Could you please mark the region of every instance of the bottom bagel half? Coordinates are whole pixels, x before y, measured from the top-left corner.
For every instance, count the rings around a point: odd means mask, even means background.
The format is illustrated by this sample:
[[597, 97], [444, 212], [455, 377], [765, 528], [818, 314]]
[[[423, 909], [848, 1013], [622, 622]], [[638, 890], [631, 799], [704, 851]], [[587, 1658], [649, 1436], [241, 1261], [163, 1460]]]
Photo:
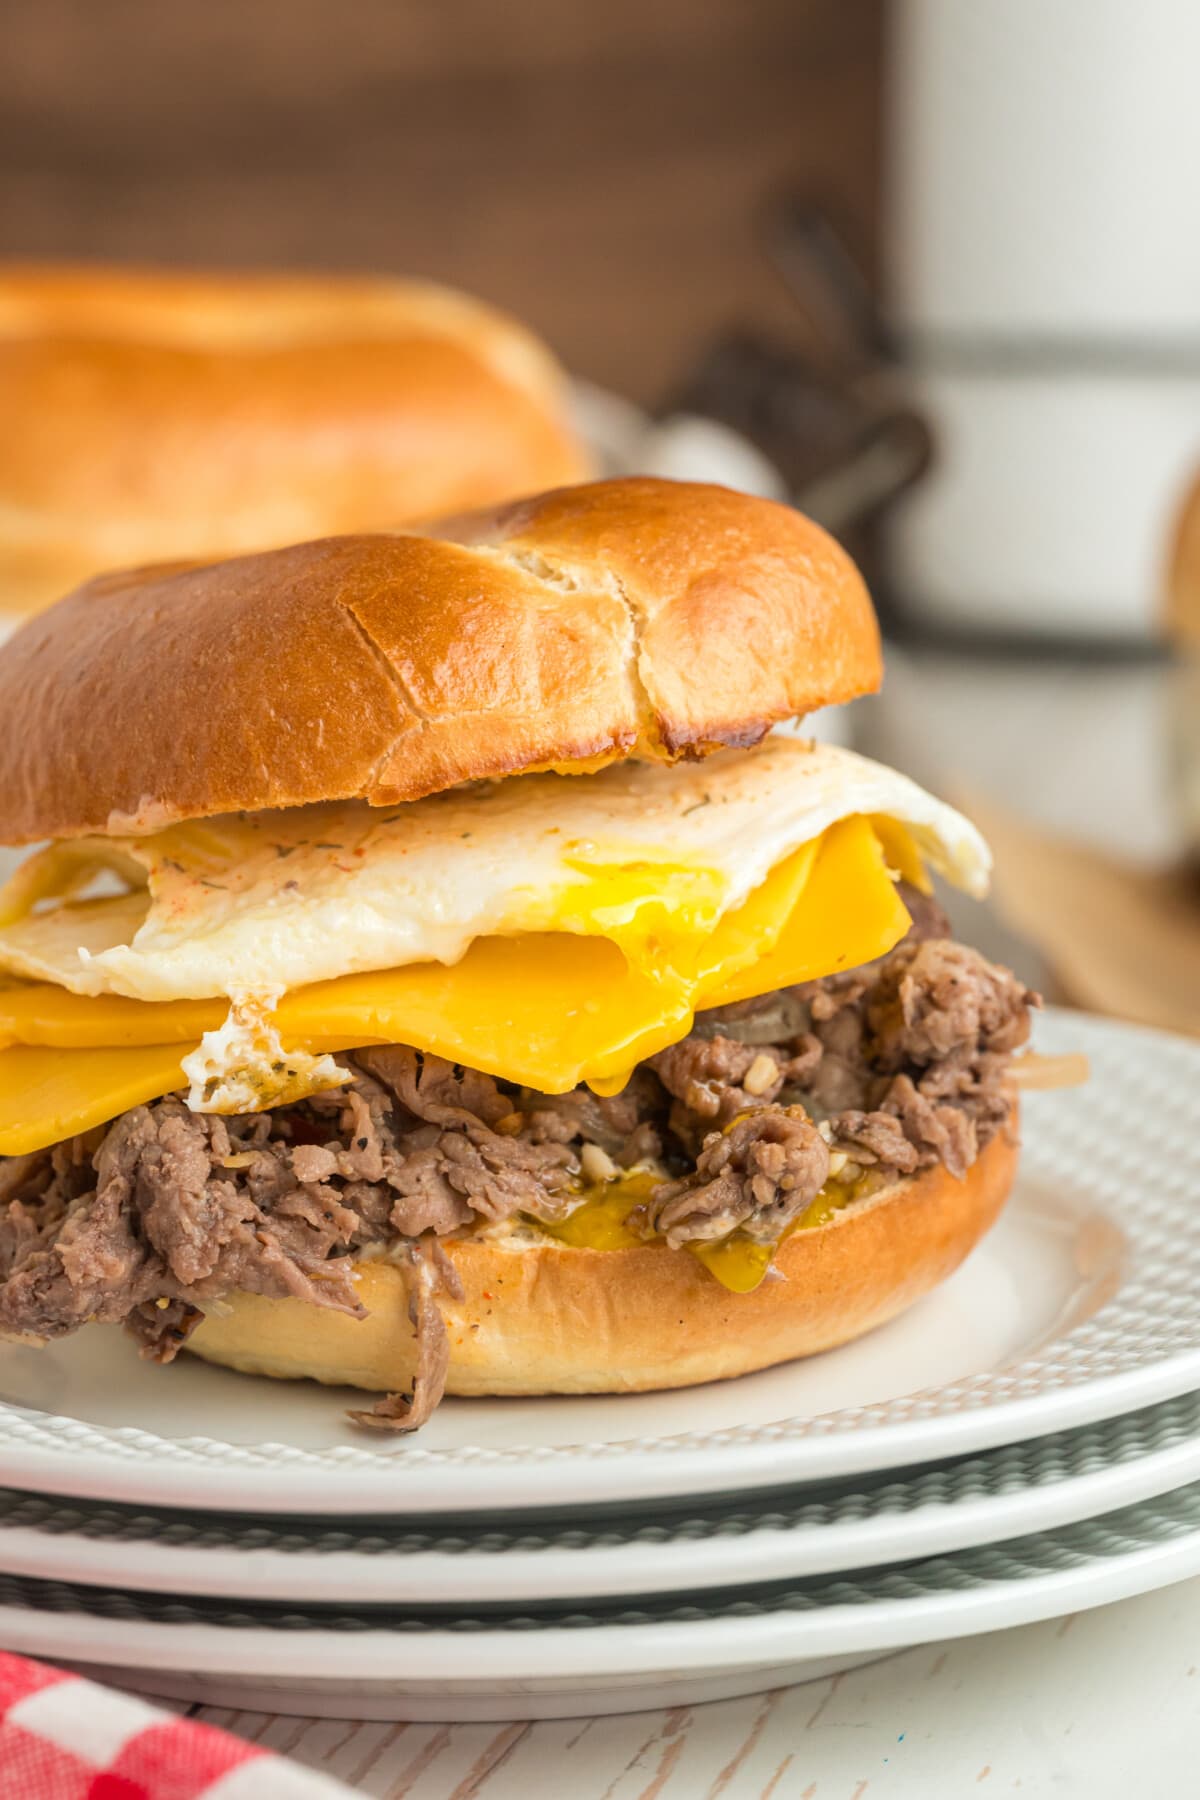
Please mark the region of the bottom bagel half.
[[[994, 1223], [1013, 1182], [1017, 1153], [1015, 1118], [991, 1140], [961, 1180], [939, 1165], [853, 1204], [823, 1226], [794, 1232], [780, 1244], [772, 1265], [779, 1275], [746, 1294], [722, 1287], [693, 1256], [658, 1243], [614, 1250], [583, 1249], [525, 1239], [448, 1239], [443, 1245], [461, 1284], [462, 1298], [440, 1297], [449, 1339], [448, 1393], [461, 1396], [614, 1393], [682, 1387], [756, 1371], [846, 1343], [895, 1317], [951, 1274]], [[236, 1293], [221, 1314], [209, 1313], [186, 1344], [192, 1354], [242, 1372], [392, 1393], [412, 1386], [417, 1342], [409, 1314], [411, 1267], [380, 1258], [358, 1264], [358, 1286], [368, 1316], [358, 1319], [300, 1301]]]

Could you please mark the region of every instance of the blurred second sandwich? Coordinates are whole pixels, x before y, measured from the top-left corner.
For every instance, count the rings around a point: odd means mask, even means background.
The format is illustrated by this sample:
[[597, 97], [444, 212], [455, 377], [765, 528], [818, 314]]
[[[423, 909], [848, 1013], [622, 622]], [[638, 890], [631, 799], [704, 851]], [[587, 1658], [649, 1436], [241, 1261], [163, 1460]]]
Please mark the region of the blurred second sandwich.
[[212, 560], [318, 536], [405, 524], [571, 481], [585, 472], [587, 459], [568, 422], [565, 378], [548, 350], [522, 326], [480, 302], [434, 285], [390, 279], [170, 272], [91, 266], [10, 265], [0, 269], [0, 408], [7, 424], [0, 450], [0, 622], [39, 610], [100, 569], [161, 561]]

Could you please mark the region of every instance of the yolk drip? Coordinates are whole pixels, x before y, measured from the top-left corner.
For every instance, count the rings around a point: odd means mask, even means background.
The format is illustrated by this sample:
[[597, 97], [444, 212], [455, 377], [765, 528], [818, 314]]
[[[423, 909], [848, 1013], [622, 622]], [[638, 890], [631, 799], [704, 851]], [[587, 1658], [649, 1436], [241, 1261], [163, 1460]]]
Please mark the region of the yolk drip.
[[[552, 1224], [537, 1222], [540, 1230], [569, 1247], [605, 1251], [662, 1243], [662, 1238], [648, 1237], [629, 1227], [630, 1212], [647, 1200], [662, 1178], [646, 1170], [589, 1188], [580, 1204], [564, 1219]], [[753, 1292], [765, 1278], [779, 1244], [760, 1243], [738, 1230], [721, 1239], [686, 1246], [722, 1286], [735, 1293]], [[783, 1236], [826, 1225], [860, 1194], [859, 1184], [828, 1182]]]

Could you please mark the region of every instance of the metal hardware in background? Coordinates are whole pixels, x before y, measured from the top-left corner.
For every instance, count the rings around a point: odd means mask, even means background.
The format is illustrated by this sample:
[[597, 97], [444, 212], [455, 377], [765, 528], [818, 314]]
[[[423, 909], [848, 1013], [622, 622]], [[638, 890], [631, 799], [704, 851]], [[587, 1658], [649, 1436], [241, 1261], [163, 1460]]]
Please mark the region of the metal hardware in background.
[[766, 206], [760, 240], [805, 321], [804, 338], [786, 344], [746, 327], [732, 326], [670, 395], [661, 411], [710, 417], [748, 439], [779, 469], [792, 500], [840, 536], [853, 538], [924, 474], [932, 455], [932, 439], [927, 423], [904, 395], [883, 321], [867, 281], [825, 212], [805, 197], [787, 193]]

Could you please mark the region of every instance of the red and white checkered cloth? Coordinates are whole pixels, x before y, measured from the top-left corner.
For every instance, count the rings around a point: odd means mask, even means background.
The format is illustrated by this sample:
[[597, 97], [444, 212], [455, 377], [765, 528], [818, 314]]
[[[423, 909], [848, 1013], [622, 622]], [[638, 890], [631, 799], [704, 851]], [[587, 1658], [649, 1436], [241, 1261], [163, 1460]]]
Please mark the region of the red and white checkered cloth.
[[0, 1651], [0, 1800], [344, 1800], [350, 1791], [340, 1783], [268, 1753], [219, 1730], [162, 1711], [137, 1698], [102, 1687], [74, 1675]]

